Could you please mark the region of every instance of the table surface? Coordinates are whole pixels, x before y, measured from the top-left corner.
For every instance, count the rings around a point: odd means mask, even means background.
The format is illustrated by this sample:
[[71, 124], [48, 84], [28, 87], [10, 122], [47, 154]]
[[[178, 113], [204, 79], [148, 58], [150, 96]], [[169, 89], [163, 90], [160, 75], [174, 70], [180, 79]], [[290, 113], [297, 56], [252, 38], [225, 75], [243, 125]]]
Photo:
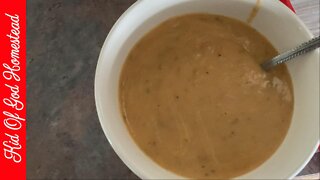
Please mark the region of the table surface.
[[[27, 90], [27, 115], [28, 119], [27, 134], [27, 179], [138, 179], [122, 162], [114, 152], [104, 135], [100, 126], [95, 107], [93, 83], [96, 65], [100, 49], [108, 32], [117, 19], [135, 0], [70, 0], [66, 1], [48, 0], [29, 0], [27, 4]], [[297, 13], [315, 35], [319, 35], [319, 0], [292, 0]], [[319, 172], [319, 152], [300, 174], [307, 174]]]

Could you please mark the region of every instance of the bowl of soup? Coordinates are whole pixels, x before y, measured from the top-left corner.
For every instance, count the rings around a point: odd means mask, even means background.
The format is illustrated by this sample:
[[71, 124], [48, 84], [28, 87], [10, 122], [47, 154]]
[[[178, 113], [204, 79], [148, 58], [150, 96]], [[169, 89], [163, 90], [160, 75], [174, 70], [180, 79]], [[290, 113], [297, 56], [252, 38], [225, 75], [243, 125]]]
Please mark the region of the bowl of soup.
[[245, 0], [241, 1], [233, 0], [228, 1], [220, 0], [162, 0], [160, 1], [138, 1], [121, 16], [110, 32], [102, 48], [96, 70], [95, 85], [95, 97], [98, 114], [103, 131], [115, 151], [125, 164], [142, 179], [284, 179], [293, 178], [305, 165], [316, 150], [319, 140], [319, 54], [318, 50], [267, 71], [261, 70], [260, 63], [313, 37], [301, 21], [288, 9], [278, 1]]

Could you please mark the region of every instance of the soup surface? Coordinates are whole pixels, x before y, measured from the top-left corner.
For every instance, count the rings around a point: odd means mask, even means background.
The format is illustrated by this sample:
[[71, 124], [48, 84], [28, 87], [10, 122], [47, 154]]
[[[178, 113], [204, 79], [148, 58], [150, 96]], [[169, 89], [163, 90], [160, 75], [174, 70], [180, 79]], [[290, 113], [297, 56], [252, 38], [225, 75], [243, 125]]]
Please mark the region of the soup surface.
[[293, 108], [293, 93], [291, 80], [285, 65], [281, 65], [268, 72], [263, 71], [258, 64], [278, 54], [274, 47], [258, 32], [246, 24], [236, 20], [221, 16], [205, 14], [191, 14], [170, 19], [161, 24], [143, 37], [132, 49], [123, 67], [120, 82], [120, 102], [124, 120], [133, 138], [138, 145], [147, 155], [164, 168], [183, 176], [197, 179], [216, 178], [222, 179], [235, 177], [248, 172], [259, 166], [271, 156], [282, 142], [290, 125]]

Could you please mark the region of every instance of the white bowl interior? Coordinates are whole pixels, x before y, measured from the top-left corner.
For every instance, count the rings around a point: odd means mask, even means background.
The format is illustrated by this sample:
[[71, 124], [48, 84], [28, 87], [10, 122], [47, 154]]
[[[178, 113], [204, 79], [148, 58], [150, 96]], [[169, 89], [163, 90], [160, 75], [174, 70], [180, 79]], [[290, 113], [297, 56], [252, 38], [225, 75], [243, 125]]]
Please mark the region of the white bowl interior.
[[[171, 17], [184, 14], [193, 13], [207, 13], [218, 14], [238, 19], [245, 22], [254, 6], [255, 6], [256, 0], [179, 0], [171, 1], [173, 0], [150, 1], [142, 0], [133, 5], [119, 20], [109, 34], [102, 49], [96, 71], [95, 88], [96, 103], [99, 117], [102, 127], [110, 143], [116, 152], [126, 165], [140, 177], [144, 179], [154, 179], [158, 178], [167, 179], [179, 179], [183, 178], [160, 167], [142, 152], [132, 139], [123, 121], [120, 113], [118, 97], [118, 86], [121, 69], [127, 55], [136, 42], [147, 32], [160, 23]], [[255, 179], [260, 178], [264, 179], [291, 178], [297, 174], [309, 160], [314, 152], [319, 140], [319, 50], [293, 60], [287, 64], [293, 81], [295, 98], [293, 119], [288, 133], [283, 143], [273, 156], [258, 168], [238, 178], [241, 179]], [[300, 20], [289, 10], [283, 5], [277, 1], [261, 1], [261, 8], [251, 25], [270, 40], [270, 42], [281, 52], [309, 39], [313, 36], [310, 33]]]

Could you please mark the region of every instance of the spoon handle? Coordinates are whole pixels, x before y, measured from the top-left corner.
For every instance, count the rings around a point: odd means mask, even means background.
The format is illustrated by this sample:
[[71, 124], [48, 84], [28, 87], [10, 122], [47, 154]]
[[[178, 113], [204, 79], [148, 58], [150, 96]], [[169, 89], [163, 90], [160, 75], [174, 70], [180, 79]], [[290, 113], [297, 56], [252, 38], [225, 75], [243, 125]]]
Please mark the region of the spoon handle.
[[261, 64], [262, 68], [266, 70], [268, 70], [272, 67], [290, 60], [298, 56], [309, 52], [319, 47], [320, 47], [320, 36], [316, 37], [307, 42], [306, 42], [295, 48], [280, 54], [277, 56]]

